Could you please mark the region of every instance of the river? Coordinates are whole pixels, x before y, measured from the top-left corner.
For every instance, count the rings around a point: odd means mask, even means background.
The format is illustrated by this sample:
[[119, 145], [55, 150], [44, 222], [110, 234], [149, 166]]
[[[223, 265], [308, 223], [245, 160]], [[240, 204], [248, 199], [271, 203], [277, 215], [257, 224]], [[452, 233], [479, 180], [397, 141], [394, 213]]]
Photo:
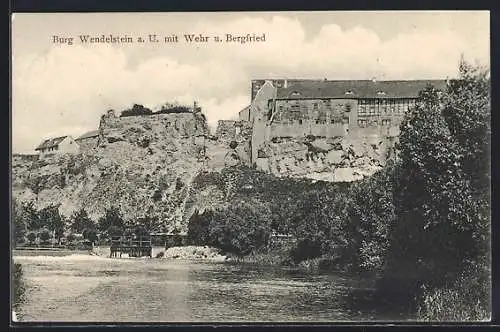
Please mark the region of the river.
[[399, 313], [382, 313], [369, 306], [359, 305], [356, 299], [372, 294], [373, 279], [344, 273], [317, 275], [284, 268], [202, 261], [184, 261], [164, 259], [114, 259], [88, 255], [50, 256], [21, 256], [14, 254], [14, 261], [22, 264], [25, 281], [28, 287], [27, 300], [21, 305], [22, 321], [94, 322], [317, 322], [363, 321], [403, 319]]

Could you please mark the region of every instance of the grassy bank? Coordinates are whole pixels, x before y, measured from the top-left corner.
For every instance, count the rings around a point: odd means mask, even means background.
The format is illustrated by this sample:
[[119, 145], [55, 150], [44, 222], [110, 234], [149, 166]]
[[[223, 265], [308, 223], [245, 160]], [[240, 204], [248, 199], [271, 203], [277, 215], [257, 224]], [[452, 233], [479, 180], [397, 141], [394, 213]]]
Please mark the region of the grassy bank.
[[13, 295], [12, 304], [12, 309], [17, 312], [18, 312], [21, 304], [25, 301], [26, 291], [26, 285], [24, 280], [22, 266], [18, 263], [14, 263], [12, 270], [12, 297]]
[[487, 321], [491, 319], [491, 293], [490, 289], [491, 281], [489, 275], [489, 268], [475, 266], [466, 270], [460, 274], [456, 281], [447, 286], [436, 288], [424, 288], [418, 311], [418, 319], [428, 321]]

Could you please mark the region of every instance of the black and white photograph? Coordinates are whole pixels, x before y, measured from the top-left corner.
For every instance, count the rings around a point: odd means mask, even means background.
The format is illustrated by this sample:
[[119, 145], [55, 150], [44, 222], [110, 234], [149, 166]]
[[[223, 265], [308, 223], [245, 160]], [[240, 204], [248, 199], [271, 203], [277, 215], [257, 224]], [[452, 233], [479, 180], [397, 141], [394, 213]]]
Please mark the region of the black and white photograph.
[[55, 323], [80, 324], [159, 323], [288, 323], [292, 324], [388, 322], [445, 323], [491, 321], [491, 120], [490, 13], [486, 11], [371, 11], [16, 13], [11, 15], [11, 84], [10, 227], [11, 325]]

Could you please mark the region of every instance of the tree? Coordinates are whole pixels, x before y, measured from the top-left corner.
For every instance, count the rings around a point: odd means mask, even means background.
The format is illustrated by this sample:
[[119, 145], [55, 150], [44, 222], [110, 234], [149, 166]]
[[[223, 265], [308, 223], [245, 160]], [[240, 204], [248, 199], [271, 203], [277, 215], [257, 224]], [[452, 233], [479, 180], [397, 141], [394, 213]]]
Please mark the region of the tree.
[[198, 210], [195, 210], [188, 223], [188, 229], [187, 236], [189, 242], [195, 245], [210, 245], [210, 240], [208, 236], [209, 229], [214, 215], [214, 212], [210, 210], [206, 210], [200, 214]]
[[51, 204], [38, 212], [40, 223], [50, 231], [52, 232], [54, 238], [60, 240], [63, 234], [64, 230], [64, 221], [63, 217], [59, 214], [59, 205]]
[[229, 205], [227, 209], [221, 208], [214, 211], [214, 215], [211, 221], [208, 236], [209, 242], [214, 245], [225, 251], [240, 255], [248, 254], [257, 250], [267, 245], [271, 234], [270, 221], [267, 217], [270, 213], [267, 207], [255, 201], [251, 202], [236, 201]]
[[15, 199], [13, 199], [12, 204], [12, 224], [11, 222], [13, 241], [14, 239], [14, 246], [21, 242], [24, 242], [24, 237], [26, 233], [27, 227], [27, 222], [23, 215], [23, 206]]
[[489, 83], [484, 73], [461, 62], [461, 77], [449, 85], [446, 91], [440, 93], [430, 86], [420, 94], [422, 100], [401, 125], [400, 146], [400, 165], [395, 193], [395, 203], [396, 221], [391, 228], [390, 270], [415, 276], [415, 284], [426, 284], [432, 287], [438, 287], [455, 280], [458, 274], [471, 262], [482, 262], [488, 257], [489, 237], [489, 142]]
[[99, 219], [98, 224], [98, 228], [101, 233], [107, 232], [110, 236], [109, 228], [113, 227], [112, 231], [115, 233], [118, 232], [122, 233], [124, 228], [124, 221], [118, 208], [113, 206], [106, 210], [105, 215]]
[[34, 203], [33, 201], [29, 201], [27, 202], [23, 202], [21, 205], [21, 213], [20, 217], [23, 219], [26, 224], [28, 229], [31, 230], [37, 230], [42, 227], [42, 224], [39, 217], [38, 212], [35, 208]]
[[82, 232], [83, 238], [89, 241], [94, 245], [98, 240], [97, 230], [94, 228], [85, 228]]
[[85, 209], [82, 206], [82, 208], [76, 211], [71, 215], [70, 219], [71, 227], [70, 225], [71, 230], [77, 233], [82, 233], [84, 229], [92, 229], [96, 227], [96, 225], [94, 221], [89, 217]]

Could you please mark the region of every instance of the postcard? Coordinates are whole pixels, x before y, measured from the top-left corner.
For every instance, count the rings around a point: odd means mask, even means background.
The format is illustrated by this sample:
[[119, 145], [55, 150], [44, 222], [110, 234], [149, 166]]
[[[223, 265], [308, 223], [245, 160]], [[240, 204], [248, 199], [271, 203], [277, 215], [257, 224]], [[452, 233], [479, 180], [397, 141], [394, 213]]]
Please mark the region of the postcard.
[[291, 11], [281, 12], [21, 13], [12, 14], [11, 198], [12, 324], [33, 323], [102, 324], [127, 323], [259, 323], [482, 322], [491, 320], [491, 133], [490, 36], [488, 11]]

